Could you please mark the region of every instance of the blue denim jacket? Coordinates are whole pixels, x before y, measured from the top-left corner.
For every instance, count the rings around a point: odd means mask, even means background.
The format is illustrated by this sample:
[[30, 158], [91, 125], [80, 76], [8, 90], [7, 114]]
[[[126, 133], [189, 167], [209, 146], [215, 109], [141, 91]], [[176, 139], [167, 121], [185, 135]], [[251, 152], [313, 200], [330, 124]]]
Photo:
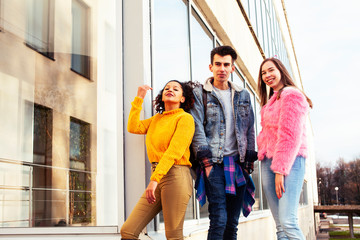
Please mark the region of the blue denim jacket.
[[[193, 150], [197, 159], [208, 158], [211, 163], [222, 163], [224, 155], [225, 135], [225, 116], [223, 107], [215, 93], [212, 83], [213, 79], [209, 78], [205, 83], [203, 87], [207, 95], [207, 110], [205, 115], [204, 113], [203, 96], [202, 87], [200, 86], [194, 89], [195, 100], [194, 107], [190, 110], [195, 122], [195, 132], [192, 143]], [[231, 89], [233, 110], [235, 122], [235, 130], [240, 161], [240, 162], [244, 162], [246, 153], [246, 150], [255, 150], [254, 116], [249, 94], [247, 90], [243, 89], [229, 81]], [[206, 124], [204, 127], [204, 119], [206, 115]]]

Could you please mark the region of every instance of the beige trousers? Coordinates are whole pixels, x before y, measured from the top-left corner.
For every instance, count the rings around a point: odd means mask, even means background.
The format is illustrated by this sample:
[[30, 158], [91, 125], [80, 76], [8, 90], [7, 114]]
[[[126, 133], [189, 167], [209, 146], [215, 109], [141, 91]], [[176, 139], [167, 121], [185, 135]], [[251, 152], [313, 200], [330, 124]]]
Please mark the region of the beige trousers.
[[121, 235], [122, 239], [138, 239], [139, 234], [152, 219], [162, 210], [164, 219], [166, 238], [172, 240], [183, 239], [183, 226], [187, 205], [192, 194], [192, 178], [190, 172], [190, 168], [187, 166], [177, 165], [173, 165], [167, 174], [162, 178], [155, 191], [156, 202], [152, 204], [149, 204], [145, 197], [145, 193], [143, 194], [128, 218], [121, 228]]

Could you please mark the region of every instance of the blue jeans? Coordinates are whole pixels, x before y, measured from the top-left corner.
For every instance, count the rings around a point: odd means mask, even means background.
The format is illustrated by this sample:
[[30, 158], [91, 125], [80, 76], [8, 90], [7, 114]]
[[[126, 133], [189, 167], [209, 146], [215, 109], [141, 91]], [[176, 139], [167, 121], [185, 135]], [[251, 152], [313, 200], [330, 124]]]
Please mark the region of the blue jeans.
[[225, 178], [223, 166], [218, 164], [214, 164], [208, 178], [206, 178], [205, 183], [206, 193], [209, 204], [208, 209], [209, 213], [210, 225], [208, 233], [208, 240], [233, 240], [237, 239], [238, 221], [242, 205], [245, 188], [245, 185], [240, 187], [236, 187], [236, 195], [230, 195], [225, 193]]
[[280, 199], [278, 199], [275, 190], [275, 173], [270, 168], [272, 161], [272, 159], [265, 158], [261, 163], [262, 183], [263, 189], [265, 194], [271, 211], [276, 224], [277, 232], [277, 239], [294, 239], [305, 240], [304, 236], [298, 225], [298, 221], [297, 214], [300, 196], [302, 189], [305, 171], [305, 158], [298, 155], [293, 165], [289, 174], [284, 179], [284, 183], [285, 191]]

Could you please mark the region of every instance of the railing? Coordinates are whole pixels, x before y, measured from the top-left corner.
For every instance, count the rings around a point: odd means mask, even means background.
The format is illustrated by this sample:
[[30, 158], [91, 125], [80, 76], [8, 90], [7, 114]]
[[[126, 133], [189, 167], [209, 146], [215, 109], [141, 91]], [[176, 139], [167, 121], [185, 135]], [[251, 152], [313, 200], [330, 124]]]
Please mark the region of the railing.
[[[21, 227], [48, 226], [48, 222], [56, 222], [68, 225], [72, 223], [70, 205], [75, 203], [70, 200], [70, 194], [90, 194], [95, 197], [95, 191], [91, 190], [95, 188], [76, 190], [78, 189], [70, 189], [70, 176], [71, 172], [76, 172], [84, 174], [88, 174], [95, 176], [95, 172], [45, 165], [0, 158], [0, 164], [8, 164], [10, 171], [14, 170], [14, 174], [5, 171], [9, 169], [3, 169], [2, 178], [0, 181], [0, 227]], [[34, 168], [48, 169], [53, 174], [49, 176], [52, 178], [54, 171], [58, 170], [67, 172], [66, 173], [59, 174], [67, 177], [59, 180], [64, 182], [63, 186], [64, 188], [57, 188], [51, 184], [49, 186], [41, 187], [43, 186], [34, 187]], [[58, 217], [51, 214], [47, 217], [45, 213], [47, 206], [53, 207], [52, 204], [60, 205], [64, 210], [65, 216], [61, 213]], [[45, 214], [40, 218], [34, 219], [34, 210], [37, 203]], [[17, 212], [9, 211], [9, 205], [11, 208], [11, 205], [15, 206]], [[14, 185], [10, 185], [14, 182], [9, 180], [9, 177], [14, 177], [15, 181]], [[24, 212], [21, 208], [28, 208], [28, 213]], [[36, 193], [40, 194], [40, 198], [36, 198]], [[91, 184], [95, 184], [95, 178], [91, 182]], [[55, 192], [61, 192], [60, 196]], [[90, 201], [85, 204], [91, 204], [91, 198]], [[9, 191], [16, 191], [9, 194]], [[93, 207], [90, 205], [90, 211]], [[28, 174], [28, 178], [24, 177]], [[55, 226], [63, 226], [58, 224]], [[18, 169], [14, 166], [19, 166]], [[52, 193], [45, 193], [49, 191]]]
[[314, 209], [315, 214], [317, 212], [322, 213], [320, 212], [333, 213], [346, 213], [348, 216], [349, 226], [350, 234], [351, 238], [356, 238], [354, 237], [353, 222], [353, 215], [354, 213], [360, 215], [360, 205], [326, 205], [316, 206], [315, 204]]

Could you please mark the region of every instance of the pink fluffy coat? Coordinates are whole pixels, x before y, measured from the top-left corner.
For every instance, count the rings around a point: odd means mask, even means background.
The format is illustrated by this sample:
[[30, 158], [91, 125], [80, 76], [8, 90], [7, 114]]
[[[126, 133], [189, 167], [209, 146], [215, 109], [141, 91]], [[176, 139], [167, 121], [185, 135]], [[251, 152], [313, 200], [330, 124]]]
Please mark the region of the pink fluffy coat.
[[309, 109], [309, 105], [304, 95], [298, 89], [291, 87], [286, 87], [282, 92], [280, 98], [276, 100], [277, 93], [275, 93], [263, 107], [261, 111], [261, 123], [262, 129], [257, 138], [258, 150], [258, 156], [259, 160], [263, 160], [265, 157], [272, 158], [272, 162], [271, 169], [276, 172], [286, 175], [288, 175], [297, 156], [307, 157], [306, 126], [306, 117]]

